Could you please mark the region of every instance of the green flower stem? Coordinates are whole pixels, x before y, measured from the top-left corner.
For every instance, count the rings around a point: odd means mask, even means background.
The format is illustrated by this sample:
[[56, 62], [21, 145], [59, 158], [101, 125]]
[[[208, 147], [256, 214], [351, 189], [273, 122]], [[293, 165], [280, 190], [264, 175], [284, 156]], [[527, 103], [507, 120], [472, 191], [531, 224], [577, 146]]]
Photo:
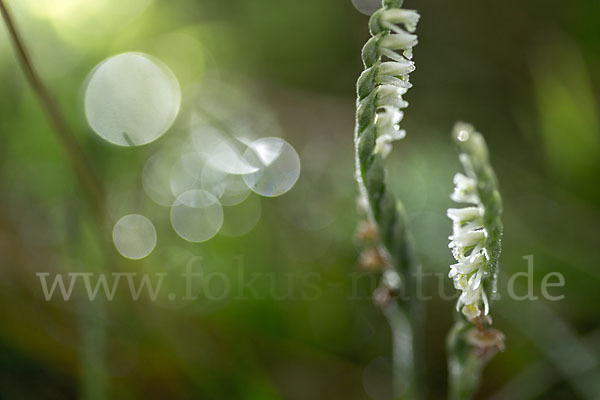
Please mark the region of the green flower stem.
[[461, 321], [457, 321], [449, 333], [447, 341], [448, 355], [448, 380], [449, 400], [467, 400], [472, 399], [480, 384], [481, 374], [487, 360], [479, 357], [469, 344], [466, 339], [467, 334], [472, 327], [467, 322]]
[[404, 312], [395, 301], [383, 308], [383, 312], [390, 326], [393, 335], [392, 342], [392, 356], [393, 364], [392, 368], [393, 374], [392, 378], [393, 382], [394, 395], [396, 399], [413, 399], [417, 398], [414, 368], [414, 351], [413, 353], [414, 341], [411, 325]]

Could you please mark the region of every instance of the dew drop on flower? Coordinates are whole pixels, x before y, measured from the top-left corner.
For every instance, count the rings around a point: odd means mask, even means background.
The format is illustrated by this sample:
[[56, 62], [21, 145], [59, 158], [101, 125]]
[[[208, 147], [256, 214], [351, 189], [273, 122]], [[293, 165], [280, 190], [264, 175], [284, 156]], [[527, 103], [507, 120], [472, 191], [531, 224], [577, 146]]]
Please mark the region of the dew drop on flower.
[[458, 132], [457, 137], [459, 141], [464, 142], [468, 141], [470, 135], [468, 131], [463, 129]]
[[153, 251], [157, 241], [157, 235], [154, 226], [150, 220], [143, 216], [138, 214], [131, 214], [125, 216], [118, 220], [113, 229], [113, 241], [116, 248], [123, 257], [134, 259], [140, 259], [145, 257]]
[[250, 189], [263, 196], [272, 197], [278, 196], [284, 194], [292, 188], [298, 179], [300, 172], [300, 162], [298, 154], [292, 146], [282, 139], [274, 137], [257, 139], [248, 148], [244, 154], [243, 159], [250, 165], [256, 168], [256, 172], [254, 172], [243, 175], [244, 180]]
[[209, 240], [218, 233], [223, 223], [223, 210], [217, 198], [209, 192], [198, 189], [194, 189], [185, 192], [178, 196], [171, 209], [171, 223], [176, 233], [184, 239], [191, 242], [203, 242]]
[[167, 131], [174, 121], [179, 110], [181, 98], [179, 83], [171, 71], [159, 61], [145, 54], [129, 52], [110, 57], [102, 62], [90, 73], [85, 90], [84, 103], [86, 118], [93, 131], [108, 142], [123, 146], [139, 146], [155, 141]]

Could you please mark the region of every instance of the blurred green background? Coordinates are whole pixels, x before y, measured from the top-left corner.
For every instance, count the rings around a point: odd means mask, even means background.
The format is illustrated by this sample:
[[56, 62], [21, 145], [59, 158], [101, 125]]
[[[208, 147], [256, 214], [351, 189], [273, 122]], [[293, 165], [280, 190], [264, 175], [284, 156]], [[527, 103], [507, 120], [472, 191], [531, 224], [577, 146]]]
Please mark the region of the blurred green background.
[[[357, 218], [353, 164], [354, 84], [361, 70], [360, 49], [368, 37], [367, 17], [356, 10], [350, 0], [126, 0], [21, 0], [8, 2], [37, 68], [65, 113], [89, 159], [107, 188], [110, 227], [125, 213], [147, 215], [155, 224], [159, 240], [153, 253], [139, 261], [128, 260], [103, 245], [70, 166], [17, 62], [5, 28], [0, 35], [0, 317], [0, 399], [138, 398], [227, 399], [390, 399], [390, 339], [386, 322], [371, 303], [369, 279], [355, 280], [358, 252], [353, 239]], [[592, 398], [600, 361], [600, 246], [600, 23], [600, 1], [578, 0], [567, 3], [511, 0], [492, 2], [458, 0], [450, 2], [407, 1], [405, 5], [422, 13], [408, 108], [403, 124], [408, 133], [387, 159], [391, 186], [405, 205], [425, 271], [445, 274], [452, 259], [446, 243], [451, 227], [444, 210], [451, 206], [452, 175], [460, 168], [448, 135], [455, 120], [470, 121], [486, 136], [505, 202], [505, 231], [499, 288], [502, 299], [493, 305], [494, 325], [505, 333], [507, 348], [488, 365], [478, 399], [561, 399]], [[203, 244], [188, 243], [176, 235], [169, 222], [169, 209], [154, 204], [144, 193], [140, 179], [147, 158], [188, 134], [190, 115], [209, 104], [224, 130], [246, 129], [256, 136], [280, 136], [294, 146], [302, 163], [300, 178], [291, 191], [277, 198], [251, 197], [261, 210], [259, 223], [241, 238], [218, 235]], [[132, 149], [102, 142], [87, 126], [82, 109], [82, 87], [89, 72], [106, 57], [128, 51], [145, 52], [165, 62], [177, 76], [183, 95], [179, 116], [169, 131], [154, 143]], [[123, 284], [112, 302], [90, 301], [81, 292], [68, 302], [57, 296], [46, 302], [36, 273], [103, 272], [169, 273], [155, 302], [145, 295], [133, 302]], [[439, 297], [439, 284], [449, 296], [453, 291], [450, 280], [425, 277], [427, 319], [425, 372], [429, 399], [444, 399], [446, 387], [445, 336], [452, 323], [453, 302]], [[527, 270], [525, 256], [534, 255], [534, 293], [539, 297], [542, 277], [553, 270], [564, 274], [566, 285], [549, 291], [565, 298], [559, 301], [510, 301], [505, 291], [508, 275]], [[179, 301], [186, 288], [179, 277], [192, 257], [204, 257], [196, 268], [225, 274], [232, 295], [210, 300], [201, 290], [196, 301]], [[239, 209], [235, 217], [242, 221], [257, 211]], [[253, 292], [242, 284], [259, 273]], [[215, 279], [214, 293], [227, 289]], [[243, 300], [235, 297], [239, 290], [250, 293]]]

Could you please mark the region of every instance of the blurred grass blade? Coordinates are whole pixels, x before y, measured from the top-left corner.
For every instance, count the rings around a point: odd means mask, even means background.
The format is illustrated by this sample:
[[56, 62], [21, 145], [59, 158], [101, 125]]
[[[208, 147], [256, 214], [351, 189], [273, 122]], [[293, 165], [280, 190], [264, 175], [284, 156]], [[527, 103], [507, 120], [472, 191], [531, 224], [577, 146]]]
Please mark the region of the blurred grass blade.
[[578, 50], [563, 40], [553, 41], [551, 48], [542, 51], [532, 70], [542, 145], [549, 165], [554, 174], [566, 182], [594, 184], [600, 164], [600, 126], [597, 101], [594, 96], [593, 88], [584, 59]]

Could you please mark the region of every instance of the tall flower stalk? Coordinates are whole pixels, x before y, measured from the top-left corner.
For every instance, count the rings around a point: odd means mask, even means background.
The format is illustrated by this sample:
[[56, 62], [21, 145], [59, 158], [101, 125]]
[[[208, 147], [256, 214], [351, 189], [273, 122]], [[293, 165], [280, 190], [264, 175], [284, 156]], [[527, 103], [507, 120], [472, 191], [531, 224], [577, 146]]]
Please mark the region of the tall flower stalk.
[[449, 277], [453, 279], [455, 288], [461, 292], [456, 307], [458, 319], [448, 337], [448, 351], [450, 400], [471, 399], [478, 387], [482, 369], [492, 356], [504, 348], [504, 336], [498, 331], [491, 328], [490, 303], [496, 291], [496, 283], [498, 272], [498, 262], [501, 250], [502, 223], [500, 217], [502, 210], [502, 203], [495, 174], [490, 164], [487, 147], [482, 135], [474, 130], [474, 126], [463, 123], [457, 123], [454, 129], [453, 138], [458, 150], [459, 158], [465, 173], [457, 173], [454, 178], [455, 189], [450, 198], [456, 202], [466, 204], [464, 208], [449, 208], [447, 214], [452, 221], [453, 229], [449, 246], [456, 261], [450, 268]]
[[[403, 110], [409, 105], [402, 97], [411, 86], [408, 76], [415, 68], [412, 58], [412, 49], [417, 43], [417, 37], [414, 33], [419, 17], [417, 11], [401, 9], [402, 0], [384, 0], [381, 8], [372, 15], [369, 26], [372, 37], [367, 41], [361, 53], [365, 69], [357, 81], [357, 103], [355, 137], [356, 177], [360, 192], [360, 201], [367, 220], [359, 231], [363, 240], [370, 243], [370, 248], [365, 249], [362, 258], [364, 266], [381, 271], [381, 280], [374, 296], [376, 302], [389, 322], [393, 338], [393, 374], [395, 399], [414, 399], [419, 397], [418, 382], [419, 368], [417, 364], [420, 358], [414, 354], [421, 347], [414, 343], [421, 337], [419, 331], [421, 314], [415, 294], [415, 286], [411, 281], [417, 268], [406, 226], [406, 221], [401, 205], [387, 187], [383, 160], [391, 150], [391, 143], [404, 137], [406, 133], [399, 125], [403, 117]], [[409, 301], [398, 300], [400, 293], [407, 294]]]

